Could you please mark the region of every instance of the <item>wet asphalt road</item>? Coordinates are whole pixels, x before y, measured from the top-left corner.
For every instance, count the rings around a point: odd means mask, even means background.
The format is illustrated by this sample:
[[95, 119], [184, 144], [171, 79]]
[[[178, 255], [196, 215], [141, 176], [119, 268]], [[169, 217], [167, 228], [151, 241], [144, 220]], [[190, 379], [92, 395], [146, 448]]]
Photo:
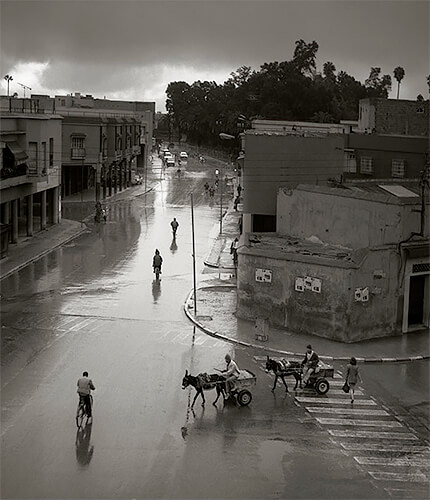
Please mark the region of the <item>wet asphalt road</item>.
[[[192, 253], [189, 192], [194, 190], [198, 279], [204, 281], [203, 260], [218, 229], [219, 205], [210, 205], [202, 193], [208, 173], [190, 169], [181, 180], [168, 171], [153, 193], [111, 204], [107, 224], [91, 225], [91, 232], [2, 282], [2, 341], [2, 430], [1, 497], [6, 498], [388, 498], [389, 494], [340, 445], [332, 440], [324, 427], [291, 396], [280, 390], [274, 395], [268, 389], [273, 380], [261, 371], [261, 360], [250, 351], [237, 349], [195, 330], [183, 313], [183, 303], [192, 285]], [[193, 413], [188, 406], [193, 392], [180, 389], [185, 369], [194, 374], [222, 367], [225, 353], [230, 352], [241, 367], [257, 372], [258, 381], [250, 407], [239, 407], [232, 403], [212, 405], [215, 394], [208, 391], [205, 409], [197, 401]], [[74, 421], [77, 401], [75, 381], [87, 369], [96, 387], [94, 394], [94, 423], [78, 433]], [[159, 248], [164, 260], [161, 283], [154, 282], [151, 265], [154, 249]], [[176, 216], [180, 225], [176, 241], [172, 240], [169, 222]]]

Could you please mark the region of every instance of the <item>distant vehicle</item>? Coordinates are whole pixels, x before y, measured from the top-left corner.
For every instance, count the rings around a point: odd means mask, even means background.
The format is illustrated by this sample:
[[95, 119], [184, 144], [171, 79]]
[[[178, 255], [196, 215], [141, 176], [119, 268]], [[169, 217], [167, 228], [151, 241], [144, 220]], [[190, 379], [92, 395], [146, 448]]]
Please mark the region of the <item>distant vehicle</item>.
[[179, 155], [181, 160], [186, 160], [188, 159], [188, 155], [187, 152], [183, 151], [179, 153], [181, 154]]
[[175, 158], [174, 160], [173, 156], [172, 156], [165, 158], [165, 159], [167, 167], [175, 166]]
[[135, 174], [132, 178], [132, 184], [135, 185], [141, 185], [143, 183], [143, 179], [141, 175], [137, 174]]

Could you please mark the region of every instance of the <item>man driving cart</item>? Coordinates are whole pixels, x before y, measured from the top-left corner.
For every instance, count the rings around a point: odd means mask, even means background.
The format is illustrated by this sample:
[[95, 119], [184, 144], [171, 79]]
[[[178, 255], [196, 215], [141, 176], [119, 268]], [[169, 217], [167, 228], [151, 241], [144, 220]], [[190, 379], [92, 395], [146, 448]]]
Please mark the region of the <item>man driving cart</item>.
[[319, 362], [319, 358], [317, 353], [313, 350], [311, 345], [309, 344], [307, 347], [306, 353], [301, 365], [304, 370], [303, 375], [303, 381], [306, 385], [308, 383], [310, 376], [314, 373], [317, 366]]
[[225, 379], [226, 395], [226, 400], [230, 397], [232, 389], [235, 385], [235, 382], [238, 378], [240, 374], [239, 369], [235, 361], [230, 358], [232, 357], [228, 354], [226, 354], [225, 359], [227, 365], [226, 369], [221, 371], [224, 375]]

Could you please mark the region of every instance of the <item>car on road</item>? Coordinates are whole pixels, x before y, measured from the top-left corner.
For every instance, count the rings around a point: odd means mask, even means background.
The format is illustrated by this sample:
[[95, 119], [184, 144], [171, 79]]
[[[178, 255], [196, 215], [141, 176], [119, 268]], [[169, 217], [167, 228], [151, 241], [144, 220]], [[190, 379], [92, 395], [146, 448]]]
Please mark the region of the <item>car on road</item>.
[[181, 151], [179, 156], [181, 160], [186, 160], [188, 159], [188, 155], [187, 152], [183, 151]]
[[174, 160], [173, 156], [170, 156], [165, 159], [167, 167], [170, 167], [175, 165], [175, 158]]

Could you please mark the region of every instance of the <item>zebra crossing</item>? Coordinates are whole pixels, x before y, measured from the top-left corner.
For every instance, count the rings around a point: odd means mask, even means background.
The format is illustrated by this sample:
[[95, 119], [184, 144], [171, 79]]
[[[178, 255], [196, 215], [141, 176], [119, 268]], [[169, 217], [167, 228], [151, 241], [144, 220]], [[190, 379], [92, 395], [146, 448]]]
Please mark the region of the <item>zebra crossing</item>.
[[[322, 428], [326, 429], [331, 441], [340, 446], [344, 452], [350, 456], [362, 470], [366, 471], [372, 479], [392, 498], [428, 498], [430, 491], [430, 447], [425, 443], [387, 408], [366, 392], [364, 388], [355, 391], [354, 403], [351, 404], [349, 395], [340, 390], [345, 382], [338, 371], [333, 379], [329, 379], [330, 389], [326, 395], [318, 395], [313, 389], [305, 389], [292, 392], [296, 403], [304, 408]], [[260, 368], [264, 371], [266, 356], [254, 356], [255, 360]]]

